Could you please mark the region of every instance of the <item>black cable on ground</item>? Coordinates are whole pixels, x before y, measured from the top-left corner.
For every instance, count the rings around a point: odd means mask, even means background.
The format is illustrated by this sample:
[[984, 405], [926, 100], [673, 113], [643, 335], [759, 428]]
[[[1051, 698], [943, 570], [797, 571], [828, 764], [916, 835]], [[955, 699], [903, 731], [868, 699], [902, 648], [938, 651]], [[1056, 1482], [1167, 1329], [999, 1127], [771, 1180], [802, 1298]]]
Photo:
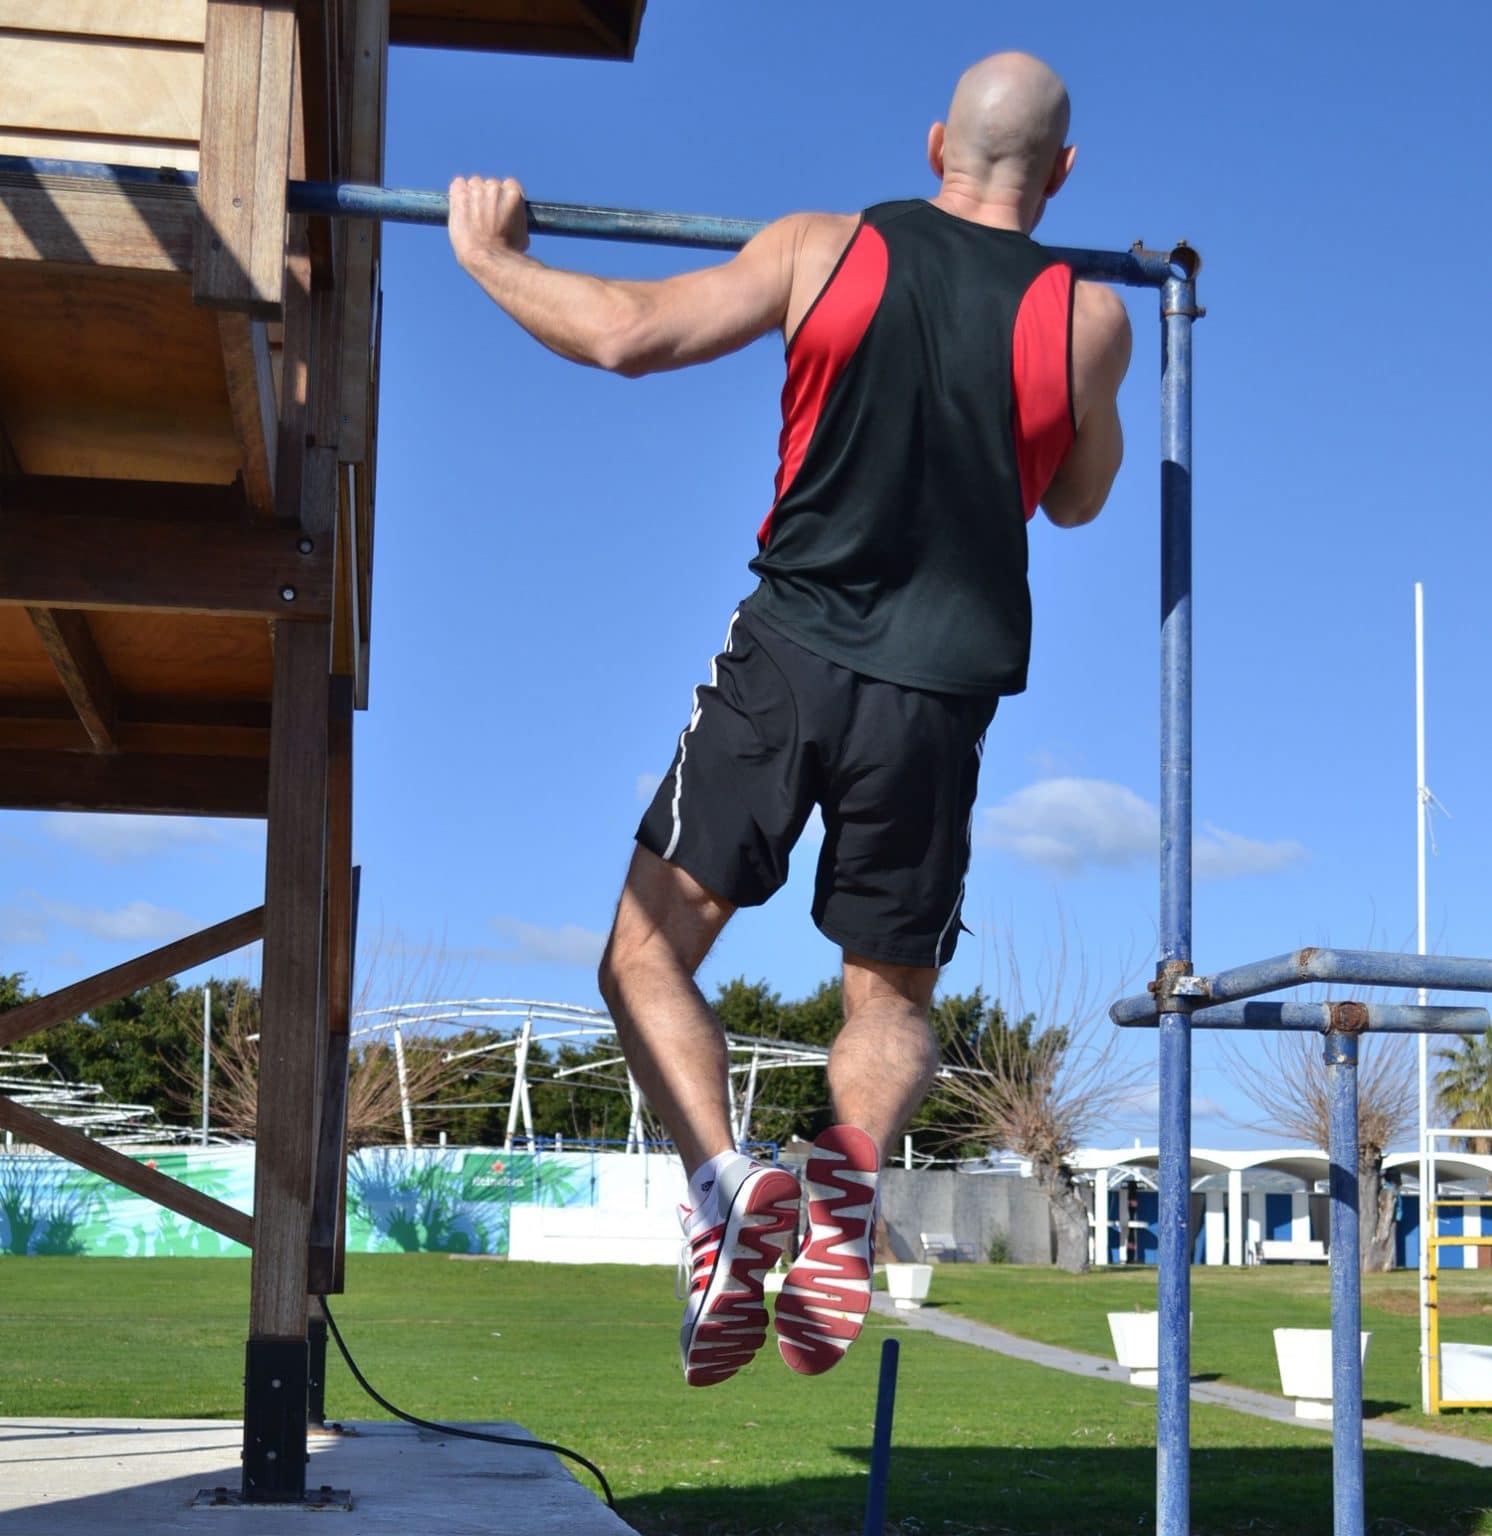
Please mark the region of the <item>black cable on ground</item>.
[[317, 1296], [333, 1338], [354, 1379], [374, 1401], [391, 1414], [412, 1425], [449, 1436], [532, 1449], [547, 1450], [574, 1461], [588, 1470], [598, 1482], [608, 1507], [615, 1509], [615, 1502], [607, 1479], [595, 1464], [579, 1453], [560, 1445], [539, 1440], [480, 1432], [426, 1420], [403, 1411], [390, 1402], [373, 1387], [359, 1369], [348, 1349], [337, 1326], [324, 1296]]

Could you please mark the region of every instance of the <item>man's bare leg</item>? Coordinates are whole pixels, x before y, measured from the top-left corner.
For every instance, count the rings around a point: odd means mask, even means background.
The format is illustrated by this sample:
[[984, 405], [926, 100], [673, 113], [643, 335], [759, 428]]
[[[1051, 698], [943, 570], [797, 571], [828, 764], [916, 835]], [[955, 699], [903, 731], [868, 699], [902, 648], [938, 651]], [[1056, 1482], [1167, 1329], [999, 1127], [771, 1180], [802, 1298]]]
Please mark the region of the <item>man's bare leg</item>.
[[679, 1151], [687, 1177], [711, 1157], [732, 1149], [728, 1094], [728, 1058], [722, 1028], [693, 979], [695, 973], [735, 909], [682, 870], [639, 846], [634, 853], [600, 969], [599, 982], [627, 1062], [647, 1101], [662, 1120]]
[[939, 969], [889, 964], [846, 952], [843, 958], [844, 1025], [831, 1050], [827, 1072], [836, 1121], [862, 1129], [876, 1142], [883, 1166], [902, 1131], [921, 1104], [935, 1076], [939, 1060], [938, 1045], [926, 1020]]

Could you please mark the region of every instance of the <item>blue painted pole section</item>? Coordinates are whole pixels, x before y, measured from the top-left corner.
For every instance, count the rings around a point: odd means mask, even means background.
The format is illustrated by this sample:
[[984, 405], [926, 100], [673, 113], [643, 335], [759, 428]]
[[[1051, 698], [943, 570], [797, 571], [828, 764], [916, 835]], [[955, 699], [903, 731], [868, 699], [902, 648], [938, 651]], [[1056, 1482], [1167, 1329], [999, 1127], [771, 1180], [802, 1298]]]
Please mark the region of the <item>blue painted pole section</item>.
[[864, 1536], [883, 1536], [899, 1349], [899, 1341], [888, 1337], [882, 1344], [878, 1390], [864, 1530]]
[[[1191, 331], [1196, 311], [1193, 258], [1184, 276], [1172, 276], [1161, 289], [1162, 347], [1161, 426], [1161, 747], [1160, 954], [1162, 975], [1190, 969], [1192, 946], [1192, 772]], [[1191, 1047], [1188, 1008], [1172, 1008], [1159, 1015], [1160, 1158], [1159, 1163], [1159, 1336], [1157, 1428], [1157, 1529], [1160, 1536], [1189, 1536], [1189, 1483]]]
[[1329, 1127], [1330, 1189], [1330, 1250], [1332, 1338], [1334, 1536], [1363, 1536], [1365, 1516], [1362, 1415], [1362, 1390], [1358, 1103], [1358, 1040], [1354, 1034], [1330, 1033], [1325, 1042]]
[[[762, 222], [712, 216], [529, 201], [529, 228], [534, 234], [719, 250], [736, 250], [764, 227]], [[287, 204], [289, 211], [313, 216], [366, 218], [421, 225], [444, 225], [448, 218], [448, 198], [445, 192], [387, 188], [349, 183], [292, 182], [288, 183]], [[0, 182], [25, 185], [44, 177], [109, 182], [121, 188], [196, 189], [196, 172], [36, 157], [0, 156]], [[1137, 287], [1159, 287], [1188, 262], [1191, 253], [1136, 250], [1118, 252], [1048, 247], [1055, 257], [1069, 263], [1077, 277]]]
[[[1325, 1032], [1334, 1027], [1334, 1018], [1341, 1005], [1325, 1003], [1298, 1003], [1254, 1000], [1201, 1007], [1191, 1015], [1192, 1028]], [[1424, 1033], [1469, 1035], [1485, 1033], [1492, 1025], [1492, 1014], [1485, 1008], [1470, 1006], [1427, 1006], [1392, 1004], [1358, 1004], [1360, 1028], [1369, 1033]], [[1111, 1021], [1125, 1027], [1154, 1027], [1158, 1019], [1154, 998], [1126, 999], [1110, 1008]]]

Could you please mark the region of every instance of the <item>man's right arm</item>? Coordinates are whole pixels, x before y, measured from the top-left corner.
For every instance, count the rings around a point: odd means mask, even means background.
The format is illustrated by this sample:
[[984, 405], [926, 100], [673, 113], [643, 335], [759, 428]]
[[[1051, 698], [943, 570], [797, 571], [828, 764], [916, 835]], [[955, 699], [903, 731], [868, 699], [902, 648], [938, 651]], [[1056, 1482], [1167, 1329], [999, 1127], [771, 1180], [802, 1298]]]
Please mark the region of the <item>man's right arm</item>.
[[1117, 403], [1118, 391], [1129, 365], [1132, 339], [1126, 308], [1117, 294], [1106, 285], [1080, 282], [1074, 294], [1072, 328], [1072, 389], [1077, 431], [1072, 444], [1041, 501], [1049, 520], [1061, 527], [1078, 527], [1092, 521], [1101, 511], [1123, 459], [1123, 439]]

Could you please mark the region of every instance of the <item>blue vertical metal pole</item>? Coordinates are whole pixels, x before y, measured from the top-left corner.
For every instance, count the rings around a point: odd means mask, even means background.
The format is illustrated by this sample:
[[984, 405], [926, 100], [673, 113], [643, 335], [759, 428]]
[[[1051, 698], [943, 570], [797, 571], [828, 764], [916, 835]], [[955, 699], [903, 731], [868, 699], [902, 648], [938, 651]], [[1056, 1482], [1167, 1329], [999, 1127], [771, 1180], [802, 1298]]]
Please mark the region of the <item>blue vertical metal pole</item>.
[[1363, 1405], [1362, 1392], [1358, 1096], [1358, 1040], [1356, 1034], [1330, 1032], [1326, 1035], [1325, 1050], [1328, 1101], [1330, 1177], [1330, 1250], [1332, 1330], [1334, 1536], [1362, 1536], [1364, 1525]]
[[1189, 1536], [1189, 1491], [1191, 1049], [1189, 1007], [1178, 1008], [1165, 980], [1189, 972], [1192, 955], [1192, 626], [1191, 347], [1197, 262], [1190, 252], [1179, 252], [1172, 276], [1162, 288], [1161, 642], [1160, 951], [1163, 1008], [1159, 1018], [1160, 1159], [1159, 1176], [1159, 1353], [1157, 1437], [1157, 1530], [1160, 1536]]
[[884, 1526], [886, 1491], [888, 1479], [899, 1348], [899, 1342], [893, 1338], [886, 1338], [882, 1345], [879, 1380], [864, 1530], [864, 1536], [882, 1536]]

